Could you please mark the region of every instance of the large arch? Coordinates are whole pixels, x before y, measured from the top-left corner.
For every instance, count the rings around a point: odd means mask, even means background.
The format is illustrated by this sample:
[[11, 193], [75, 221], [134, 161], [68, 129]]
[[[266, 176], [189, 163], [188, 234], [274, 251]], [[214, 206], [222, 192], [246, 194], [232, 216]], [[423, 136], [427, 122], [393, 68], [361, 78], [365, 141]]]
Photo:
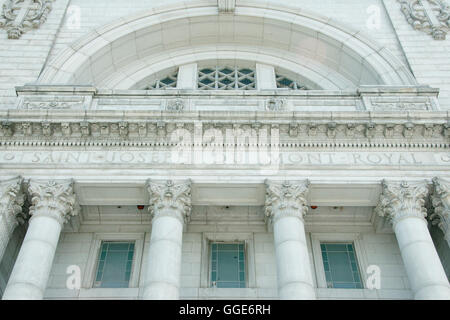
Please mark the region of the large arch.
[[251, 1], [240, 1], [234, 15], [218, 14], [217, 7], [205, 5], [204, 1], [191, 1], [187, 3], [182, 2], [166, 8], [162, 7], [120, 19], [108, 25], [96, 29], [64, 49], [46, 67], [37, 82], [43, 84], [91, 84], [101, 88], [130, 89], [151, 74], [173, 66], [208, 59], [232, 59], [251, 60], [290, 69], [300, 74], [317, 88], [326, 89], [347, 89], [362, 85], [415, 85], [415, 79], [406, 67], [386, 48], [375, 43], [362, 34], [328, 18], [312, 13], [286, 7], [255, 4]]

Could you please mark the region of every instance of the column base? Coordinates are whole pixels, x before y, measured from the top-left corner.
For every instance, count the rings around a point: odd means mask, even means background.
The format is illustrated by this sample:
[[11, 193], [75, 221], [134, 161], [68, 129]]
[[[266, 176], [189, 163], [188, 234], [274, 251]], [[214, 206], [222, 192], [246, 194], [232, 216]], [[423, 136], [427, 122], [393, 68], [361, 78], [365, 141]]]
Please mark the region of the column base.
[[316, 294], [314, 288], [307, 284], [299, 282], [295, 283], [285, 284], [282, 288], [279, 288], [279, 299], [284, 300], [316, 300]]
[[168, 283], [160, 282], [153, 282], [146, 287], [143, 292], [142, 299], [147, 300], [179, 300], [179, 288], [175, 286]]
[[423, 288], [419, 290], [415, 293], [414, 298], [416, 300], [450, 300], [450, 286], [448, 285], [441, 285], [437, 284], [439, 285], [431, 285]]
[[1, 300], [42, 300], [44, 294], [41, 289], [35, 286], [31, 285], [27, 283], [15, 283], [8, 286]]

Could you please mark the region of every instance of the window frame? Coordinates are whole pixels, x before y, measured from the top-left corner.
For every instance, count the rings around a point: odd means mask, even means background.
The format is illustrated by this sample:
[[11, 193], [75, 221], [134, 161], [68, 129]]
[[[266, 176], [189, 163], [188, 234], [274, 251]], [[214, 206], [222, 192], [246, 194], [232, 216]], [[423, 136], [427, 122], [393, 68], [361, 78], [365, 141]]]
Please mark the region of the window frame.
[[[89, 254], [88, 261], [83, 283], [83, 287], [94, 289], [103, 289], [118, 290], [130, 288], [138, 288], [139, 284], [139, 279], [142, 261], [144, 241], [145, 233], [96, 233], [92, 242]], [[134, 249], [133, 264], [128, 287], [126, 288], [103, 288], [94, 286], [97, 272], [99, 253], [100, 255], [101, 246], [103, 242], [134, 242]]]
[[[244, 269], [245, 277], [244, 281], [245, 283], [245, 287], [243, 288], [247, 288], [248, 284], [247, 277], [248, 279], [247, 262], [247, 244], [243, 241], [210, 241], [209, 244], [210, 248], [209, 249], [209, 264], [210, 262], [209, 271], [209, 288], [216, 288], [218, 287], [213, 287], [211, 282], [212, 270], [212, 244], [236, 244], [238, 245], [243, 244], [244, 246]], [[233, 289], [241, 289], [240, 287], [238, 288], [234, 288], [233, 286]]]
[[[247, 233], [218, 234], [214, 233], [203, 233], [202, 241], [201, 266], [200, 288], [204, 288], [218, 290], [225, 290], [229, 289], [238, 290], [244, 290], [256, 287], [255, 270], [254, 243], [253, 234]], [[245, 288], [217, 288], [211, 286], [211, 255], [212, 251], [211, 246], [212, 243], [244, 243], [245, 273]]]
[[[312, 233], [311, 238], [314, 263], [317, 287], [320, 288], [340, 290], [362, 290], [366, 289], [366, 271], [368, 265], [364, 247], [359, 233], [335, 233], [331, 234], [327, 233]], [[353, 245], [361, 280], [362, 288], [329, 288], [327, 285], [320, 243], [352, 243]]]

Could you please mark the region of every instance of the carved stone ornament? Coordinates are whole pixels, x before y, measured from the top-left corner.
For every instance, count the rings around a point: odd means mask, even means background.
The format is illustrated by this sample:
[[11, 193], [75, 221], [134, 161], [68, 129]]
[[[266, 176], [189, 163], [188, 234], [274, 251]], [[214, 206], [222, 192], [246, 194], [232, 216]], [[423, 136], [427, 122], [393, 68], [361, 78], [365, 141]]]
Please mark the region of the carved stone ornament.
[[309, 180], [301, 181], [286, 181], [278, 182], [266, 180], [265, 182], [266, 188], [266, 194], [265, 209], [266, 221], [269, 221], [273, 223], [278, 219], [285, 216], [293, 216], [302, 219], [306, 214], [308, 210], [307, 201], [306, 197], [307, 197], [309, 190]]
[[0, 182], [0, 215], [2, 215], [5, 220], [9, 230], [9, 232], [12, 232], [18, 223], [24, 223], [25, 217], [22, 213], [22, 207], [24, 203], [25, 198], [22, 189], [22, 183], [23, 179], [19, 177], [15, 178], [3, 181]]
[[3, 10], [0, 16], [0, 26], [6, 29], [9, 39], [19, 39], [22, 34], [24, 33], [27, 28], [37, 28], [45, 22], [50, 11], [51, 12], [53, 0], [7, 0], [3, 6]]
[[76, 200], [76, 196], [74, 192], [73, 184], [74, 184], [72, 180], [47, 180], [43, 181], [39, 180], [31, 180], [29, 183], [28, 190], [31, 200], [30, 214], [32, 217], [40, 215], [43, 216], [49, 216], [55, 219], [62, 224], [68, 222], [71, 216], [75, 216], [78, 212], [78, 206]]
[[283, 110], [284, 105], [284, 101], [281, 99], [269, 99], [266, 103], [266, 110], [271, 111], [278, 111]]
[[407, 19], [408, 23], [412, 25], [414, 29], [419, 30], [432, 35], [435, 40], [445, 40], [446, 35], [450, 28], [450, 7], [446, 4], [444, 0], [398, 0], [401, 5], [401, 10]]
[[183, 223], [189, 222], [191, 213], [191, 180], [177, 181], [170, 180], [164, 181], [156, 181], [150, 180], [146, 183], [150, 198], [149, 203], [149, 211], [153, 219], [162, 216], [172, 216], [178, 218]]
[[166, 108], [167, 111], [171, 111], [178, 112], [183, 111], [183, 110], [185, 106], [184, 100], [180, 99], [174, 99], [176, 100], [167, 101]]
[[434, 213], [430, 216], [430, 220], [442, 230], [447, 241], [450, 241], [450, 182], [439, 178], [434, 178], [433, 181], [434, 189], [431, 198], [434, 209]]
[[428, 194], [428, 186], [425, 181], [415, 182], [408, 182], [404, 181], [400, 182], [388, 182], [383, 179], [382, 186], [382, 192], [380, 196], [379, 202], [374, 212], [379, 215], [385, 217], [395, 225], [399, 221], [404, 218], [411, 217], [416, 217], [424, 219], [428, 215], [425, 206], [425, 199]]

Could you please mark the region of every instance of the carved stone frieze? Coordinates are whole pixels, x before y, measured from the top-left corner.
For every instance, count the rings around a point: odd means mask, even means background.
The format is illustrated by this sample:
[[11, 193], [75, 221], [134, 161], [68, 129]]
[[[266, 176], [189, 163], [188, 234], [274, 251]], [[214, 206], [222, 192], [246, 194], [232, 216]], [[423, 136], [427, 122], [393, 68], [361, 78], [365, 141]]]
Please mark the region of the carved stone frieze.
[[0, 16], [0, 26], [6, 29], [9, 39], [19, 39], [22, 34], [29, 28], [37, 28], [45, 22], [49, 13], [52, 9], [53, 0], [7, 0], [3, 5], [2, 12]]
[[83, 108], [84, 104], [84, 100], [74, 101], [44, 101], [38, 102], [40, 101], [29, 101], [25, 100], [19, 107], [21, 109], [79, 109]]
[[[88, 121], [76, 122], [63, 121], [59, 122], [52, 121], [34, 122], [19, 122], [3, 121], [0, 125], [0, 143], [18, 143], [28, 141], [38, 141], [57, 142], [63, 137], [68, 141], [75, 141], [88, 138], [91, 143], [118, 140], [131, 141], [137, 139], [162, 143], [171, 141], [171, 135], [176, 129], [181, 127], [192, 135], [200, 133], [203, 135], [209, 127], [208, 121], [195, 125], [202, 130], [198, 131], [191, 122], [179, 122], [175, 123], [160, 121], [147, 123], [122, 121], [114, 122], [92, 122]], [[434, 124], [430, 123], [420, 124], [409, 122], [401, 124], [389, 123], [378, 123], [368, 122], [364, 124], [358, 123], [349, 123], [345, 124], [332, 121], [327, 124], [305, 123], [294, 122], [279, 125], [279, 142], [292, 141], [300, 142], [304, 140], [321, 142], [334, 141], [341, 139], [356, 139], [360, 142], [364, 139], [379, 139], [386, 143], [393, 139], [397, 141], [405, 139], [409, 143], [416, 139], [418, 143], [431, 143], [448, 144], [450, 130], [446, 124]], [[244, 124], [222, 123], [213, 123], [214, 127], [224, 137], [231, 128], [242, 130], [247, 134], [256, 132], [258, 136], [267, 136], [269, 141], [274, 128], [267, 124], [261, 124], [256, 128], [253, 123]]]

